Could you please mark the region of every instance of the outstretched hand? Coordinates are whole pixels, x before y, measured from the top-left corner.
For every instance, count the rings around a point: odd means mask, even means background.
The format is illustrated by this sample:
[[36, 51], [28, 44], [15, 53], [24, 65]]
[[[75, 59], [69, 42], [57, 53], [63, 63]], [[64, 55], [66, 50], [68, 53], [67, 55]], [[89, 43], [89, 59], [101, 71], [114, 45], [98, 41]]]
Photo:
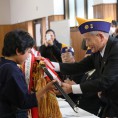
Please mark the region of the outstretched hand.
[[[64, 92], [68, 94], [72, 92], [72, 86], [71, 85], [66, 83], [62, 83], [61, 86], [64, 91]], [[54, 91], [56, 95], [61, 95], [61, 94], [56, 88]]]
[[64, 82], [71, 85], [75, 85], [76, 84], [73, 80], [67, 79], [65, 80], [64, 81]]
[[55, 86], [54, 83], [58, 81], [54, 80], [52, 80], [52, 81], [48, 83], [45, 87], [46, 91], [52, 90], [57, 88]]
[[54, 82], [55, 84], [56, 80], [52, 80], [52, 81], [48, 83], [45, 87], [38, 91], [36, 93], [37, 100], [39, 101], [42, 96], [47, 92], [50, 90], [51, 90], [55, 89]]

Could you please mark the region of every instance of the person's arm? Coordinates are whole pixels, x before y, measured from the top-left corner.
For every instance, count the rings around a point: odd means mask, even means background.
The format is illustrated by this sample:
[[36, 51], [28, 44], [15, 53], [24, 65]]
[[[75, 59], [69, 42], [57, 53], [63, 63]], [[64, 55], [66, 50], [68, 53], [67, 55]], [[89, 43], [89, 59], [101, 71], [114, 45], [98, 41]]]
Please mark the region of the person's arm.
[[41, 56], [46, 57], [46, 54], [47, 50], [46, 52], [47, 48], [45, 45], [41, 45], [39, 48], [39, 53], [40, 51]]
[[59, 62], [62, 62], [61, 55], [61, 50], [55, 45], [53, 45], [51, 46], [53, 55], [54, 55]]
[[[82, 94], [82, 92], [79, 84], [75, 85], [71, 85], [66, 83], [62, 83], [61, 88], [62, 86], [62, 89], [66, 92], [64, 93], [70, 94], [68, 93], [78, 94]], [[55, 94], [60, 95], [60, 92], [58, 90], [54, 92], [57, 93]]]
[[54, 70], [58, 72], [61, 72], [66, 75], [79, 74], [81, 75], [82, 74], [86, 72], [95, 68], [94, 66], [94, 62], [91, 60], [93, 60], [93, 56], [91, 54], [91, 56], [84, 58], [82, 61], [73, 63], [64, 63], [52, 62], [52, 63], [54, 66]]
[[92, 54], [91, 56], [84, 58], [82, 61], [73, 63], [59, 63], [60, 72], [64, 73], [62, 74], [71, 75], [78, 74], [82, 74], [86, 72], [95, 68], [94, 65], [94, 61], [93, 60], [94, 58]]
[[6, 82], [4, 86], [1, 90], [1, 94], [3, 98], [4, 99], [8, 101], [14, 106], [24, 109], [28, 109], [34, 107], [36, 107], [38, 104], [39, 99], [44, 95], [47, 91], [52, 89], [55, 88], [53, 84], [55, 81], [55, 80], [51, 82], [45, 87], [41, 90], [36, 93], [29, 93], [27, 87], [24, 76], [22, 72], [19, 68], [20, 67], [15, 68], [11, 68], [13, 67], [9, 65], [9, 66], [5, 67], [7, 68], [7, 71], [4, 70], [3, 72], [8, 74], [7, 75], [6, 78], [5, 76]]
[[8, 76], [6, 77], [6, 81], [7, 81], [4, 86], [1, 92], [2, 93], [2, 97], [8, 100], [12, 105], [13, 106], [14, 106], [25, 109], [37, 106], [37, 101], [35, 93], [29, 94], [28, 91], [26, 83], [23, 77], [22, 73], [21, 73], [17, 71], [12, 68], [12, 70], [15, 72], [11, 73], [9, 72]]
[[61, 51], [56, 45], [52, 45], [52, 47], [53, 51], [52, 49], [53, 53], [55, 53], [57, 55], [61, 56]]

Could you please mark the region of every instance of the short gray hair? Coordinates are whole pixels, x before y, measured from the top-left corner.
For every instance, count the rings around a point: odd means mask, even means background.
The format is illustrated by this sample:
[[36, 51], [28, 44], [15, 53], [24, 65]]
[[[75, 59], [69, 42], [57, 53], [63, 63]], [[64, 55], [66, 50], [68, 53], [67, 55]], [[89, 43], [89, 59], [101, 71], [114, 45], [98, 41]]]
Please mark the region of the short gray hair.
[[89, 34], [96, 35], [100, 32], [104, 35], [104, 37], [108, 38], [109, 37], [109, 33], [99, 31], [92, 31], [88, 33], [91, 33]]

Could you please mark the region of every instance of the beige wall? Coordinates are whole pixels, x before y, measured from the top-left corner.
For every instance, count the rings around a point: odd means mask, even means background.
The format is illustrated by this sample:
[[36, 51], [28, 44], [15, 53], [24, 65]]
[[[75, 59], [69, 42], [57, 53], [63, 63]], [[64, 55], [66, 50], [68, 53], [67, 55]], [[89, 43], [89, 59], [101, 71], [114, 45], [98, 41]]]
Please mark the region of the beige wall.
[[63, 4], [63, 0], [55, 0], [57, 1], [53, 0], [0, 0], [0, 24], [14, 24], [24, 22], [31, 20], [33, 20], [49, 16], [54, 15], [63, 15], [64, 13]]
[[5, 24], [10, 24], [11, 22], [10, 9], [10, 0], [0, 0], [0, 25]]

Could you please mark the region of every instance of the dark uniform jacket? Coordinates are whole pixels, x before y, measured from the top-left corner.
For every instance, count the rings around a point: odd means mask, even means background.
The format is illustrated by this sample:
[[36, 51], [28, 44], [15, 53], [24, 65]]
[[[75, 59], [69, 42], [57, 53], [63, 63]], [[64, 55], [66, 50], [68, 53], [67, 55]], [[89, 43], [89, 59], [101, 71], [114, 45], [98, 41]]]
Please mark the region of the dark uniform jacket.
[[[79, 96], [75, 98], [78, 98], [78, 103], [77, 103], [79, 107], [93, 114], [100, 116], [100, 111], [102, 103], [97, 94], [98, 93], [94, 93], [86, 92], [87, 93], [79, 94], [73, 94], [77, 96], [77, 95]], [[79, 84], [81, 84], [87, 81], [91, 81], [97, 79], [97, 75], [95, 70], [90, 71], [92, 72], [88, 72], [83, 75], [81, 79], [78, 75], [79, 79], [78, 80], [80, 81]], [[73, 80], [77, 82], [77, 80], [77, 76], [75, 76], [74, 75]]]
[[[37, 106], [37, 101], [35, 93], [31, 94], [28, 93], [28, 91], [27, 84], [26, 84], [24, 75], [21, 70], [17, 65], [15, 62], [9, 60], [3, 59], [5, 58], [0, 58], [0, 118], [16, 118], [16, 116], [17, 110], [22, 109], [28, 109], [34, 106], [34, 107]], [[23, 117], [22, 115], [22, 118], [26, 118], [28, 117]]]
[[97, 77], [98, 79], [93, 80], [85, 82], [80, 84], [81, 89], [83, 93], [88, 93], [88, 92], [92, 93], [96, 93], [100, 91], [102, 91], [102, 97], [105, 98], [106, 104], [107, 104], [104, 111], [104, 116], [115, 117], [117, 116], [118, 118], [118, 40], [117, 38], [109, 37], [105, 50], [103, 60], [102, 58], [102, 63], [100, 60], [100, 52], [97, 52], [93, 54], [92, 55], [85, 58], [81, 61], [77, 63], [71, 64], [61, 64], [60, 62], [60, 68], [62, 73], [67, 74], [74, 74], [86, 72], [93, 69], [96, 69], [98, 75]]
[[62, 45], [63, 44], [59, 43], [55, 38], [54, 43], [52, 46], [47, 46], [47, 47], [44, 45], [40, 46], [39, 51], [41, 53], [41, 57], [42, 56], [46, 58], [50, 59], [50, 61], [58, 62], [62, 62], [61, 57], [61, 51]]
[[[84, 74], [80, 75], [63, 75], [62, 73], [60, 74], [59, 75], [59, 76], [64, 83], [64, 80], [68, 79], [73, 80], [74, 80], [74, 81], [75, 83], [79, 84], [81, 80], [81, 78], [82, 78]], [[69, 96], [75, 104], [77, 104], [79, 99], [79, 96], [80, 95], [71, 93], [67, 95], [69, 95]], [[65, 98], [61, 95], [58, 95], [58, 97]], [[79, 78], [80, 79], [76, 80], [73, 79], [75, 78]]]
[[[68, 94], [71, 99], [72, 99], [75, 104], [76, 104], [81, 108], [93, 114], [100, 116], [100, 113], [99, 113], [102, 106], [101, 107], [102, 103], [97, 94], [98, 93], [94, 93], [86, 92], [88, 93], [80, 94], [74, 94], [72, 93]], [[78, 84], [83, 83], [87, 81], [91, 81], [92, 80], [97, 79], [97, 75], [95, 69], [94, 72], [90, 74], [89, 74], [90, 72], [80, 75], [76, 74], [77, 75], [66, 75], [64, 76], [66, 80], [68, 77], [71, 81], [72, 80]]]

